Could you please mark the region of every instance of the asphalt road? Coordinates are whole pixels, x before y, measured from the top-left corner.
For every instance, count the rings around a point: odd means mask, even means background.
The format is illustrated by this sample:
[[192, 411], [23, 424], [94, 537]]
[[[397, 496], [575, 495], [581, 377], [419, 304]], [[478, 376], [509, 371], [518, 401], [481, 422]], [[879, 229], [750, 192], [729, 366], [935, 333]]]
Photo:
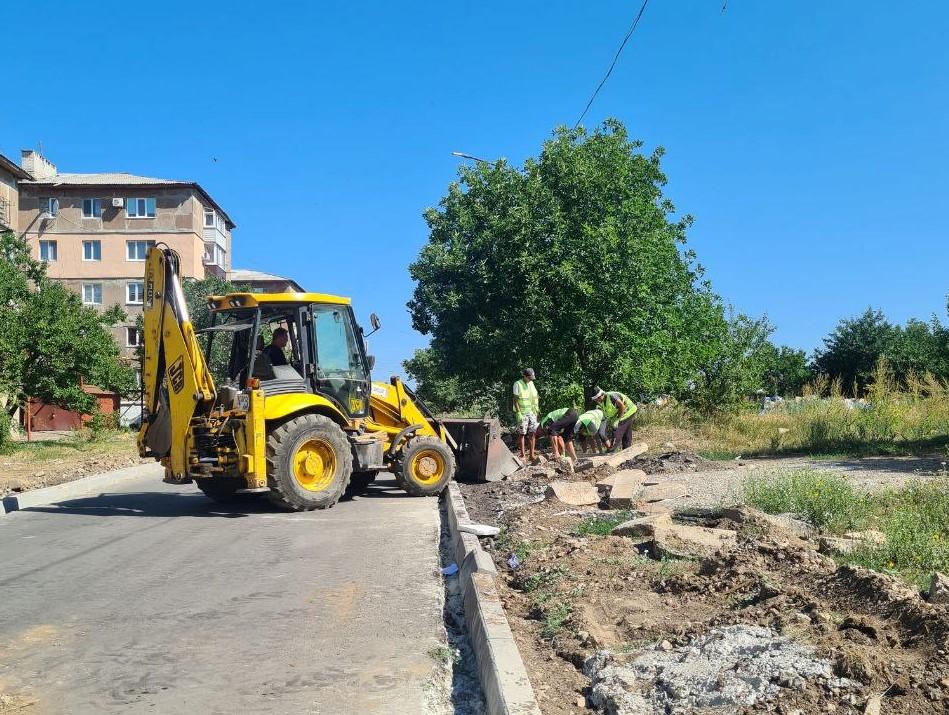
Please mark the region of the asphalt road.
[[436, 500], [408, 497], [383, 482], [366, 496], [343, 502], [327, 511], [288, 515], [259, 502], [233, 509], [216, 506], [192, 487], [164, 485], [151, 469], [151, 476], [129, 480], [121, 491], [0, 515], [0, 691], [35, 702], [29, 713], [428, 713], [441, 709], [431, 702], [433, 661], [430, 654], [441, 633], [443, 593], [437, 571], [439, 522]]

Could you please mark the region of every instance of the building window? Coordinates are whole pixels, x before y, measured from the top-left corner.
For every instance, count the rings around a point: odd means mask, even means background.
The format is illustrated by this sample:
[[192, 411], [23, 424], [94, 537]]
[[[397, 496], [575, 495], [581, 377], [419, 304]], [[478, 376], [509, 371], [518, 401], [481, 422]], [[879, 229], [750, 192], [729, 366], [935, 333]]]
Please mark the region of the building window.
[[142, 344], [141, 333], [137, 327], [126, 327], [126, 347], [138, 347]]
[[215, 215], [213, 210], [206, 209], [204, 212], [204, 227], [214, 227], [215, 223]]
[[57, 261], [57, 241], [53, 240], [39, 240], [39, 253], [41, 261], [49, 262], [53, 262]]
[[155, 245], [155, 241], [127, 241], [127, 261], [142, 261], [146, 260], [148, 248]]
[[58, 215], [59, 205], [59, 198], [44, 198], [40, 200], [40, 211], [48, 213], [51, 217], [55, 217]]
[[144, 295], [144, 282], [131, 282], [127, 284], [127, 298], [126, 300], [127, 304], [133, 304], [137, 305], [143, 303]]
[[84, 304], [89, 305], [102, 305], [102, 283], [82, 283], [82, 299]]
[[82, 242], [83, 246], [83, 261], [101, 261], [101, 240], [85, 240]]
[[102, 214], [102, 200], [97, 198], [92, 198], [90, 199], [83, 199], [82, 206], [82, 218], [101, 218]]
[[156, 198], [126, 198], [127, 214], [129, 218], [154, 218], [156, 210]]
[[212, 242], [205, 242], [205, 245], [203, 261], [204, 265], [214, 265], [223, 268], [225, 267], [225, 263], [226, 251], [216, 244]]

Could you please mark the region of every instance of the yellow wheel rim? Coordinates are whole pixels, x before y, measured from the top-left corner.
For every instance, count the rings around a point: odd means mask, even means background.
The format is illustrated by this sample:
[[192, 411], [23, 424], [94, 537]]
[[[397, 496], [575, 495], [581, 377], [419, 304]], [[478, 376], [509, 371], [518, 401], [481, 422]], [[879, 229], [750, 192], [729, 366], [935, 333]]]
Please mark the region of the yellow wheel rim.
[[333, 482], [337, 468], [336, 452], [328, 442], [318, 438], [305, 441], [297, 450], [293, 458], [293, 473], [298, 484], [307, 491], [318, 492], [327, 489]]
[[410, 467], [410, 472], [414, 480], [419, 483], [427, 485], [431, 484], [435, 484], [440, 481], [445, 473], [446, 465], [443, 455], [435, 450], [422, 450], [413, 457]]

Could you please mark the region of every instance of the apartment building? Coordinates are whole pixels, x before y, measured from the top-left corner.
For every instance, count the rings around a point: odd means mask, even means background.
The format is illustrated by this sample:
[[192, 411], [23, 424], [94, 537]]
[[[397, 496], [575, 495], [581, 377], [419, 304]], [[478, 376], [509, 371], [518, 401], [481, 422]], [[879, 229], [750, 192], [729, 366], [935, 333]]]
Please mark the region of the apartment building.
[[[36, 151], [23, 149], [19, 170], [27, 176], [18, 176], [15, 185], [18, 190], [15, 231], [29, 243], [36, 257], [46, 262], [48, 276], [64, 283], [81, 296], [84, 303], [102, 310], [119, 304], [129, 316], [127, 323], [113, 329], [114, 336], [125, 357], [134, 358], [140, 337], [135, 328], [136, 317], [141, 313], [144, 295], [143, 275], [145, 257], [150, 244], [166, 243], [180, 254], [182, 278], [227, 277], [231, 267], [231, 232], [236, 225], [199, 184], [123, 173], [65, 173]], [[0, 189], [2, 193], [4, 165], [0, 162]]]
[[0, 153], [0, 231], [17, 231], [19, 203], [18, 181], [33, 178], [16, 164]]

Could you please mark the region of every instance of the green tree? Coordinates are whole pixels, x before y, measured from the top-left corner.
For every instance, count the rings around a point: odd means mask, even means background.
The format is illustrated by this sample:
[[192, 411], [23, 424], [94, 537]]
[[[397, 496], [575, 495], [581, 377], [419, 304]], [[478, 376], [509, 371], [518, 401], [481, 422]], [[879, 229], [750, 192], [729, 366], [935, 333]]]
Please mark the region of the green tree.
[[[187, 279], [183, 281], [182, 288], [185, 300], [193, 327], [197, 331], [210, 327], [212, 315], [208, 302], [208, 296], [250, 291], [246, 286], [238, 285], [219, 277], [210, 276], [203, 279]], [[200, 344], [205, 351], [212, 374], [218, 376], [225, 373], [229, 360], [229, 352], [231, 341], [218, 336], [211, 343], [211, 352], [207, 355], [207, 337], [199, 335]]]
[[875, 367], [880, 357], [885, 356], [896, 335], [896, 329], [886, 319], [882, 311], [868, 308], [861, 316], [848, 319], [842, 319], [835, 328], [823, 341], [825, 347], [817, 351], [814, 363], [817, 371], [840, 379], [843, 389], [849, 394], [861, 395], [871, 381]]
[[735, 408], [757, 390], [762, 388], [763, 379], [771, 346], [768, 339], [774, 329], [766, 318], [755, 319], [739, 314], [728, 321], [726, 335], [716, 344], [717, 352], [699, 370], [694, 387], [686, 400], [704, 414]]
[[123, 394], [129, 394], [134, 386], [134, 371], [119, 360], [119, 351], [108, 329], [126, 316], [117, 306], [101, 314], [83, 304], [78, 296], [45, 276], [45, 265], [32, 258], [28, 244], [9, 233], [0, 235], [0, 390], [7, 400], [7, 411], [12, 412], [28, 397], [36, 397], [48, 403], [87, 413], [94, 411], [95, 399], [80, 389], [81, 381]]
[[805, 351], [791, 348], [787, 346], [777, 346], [770, 343], [763, 347], [762, 362], [761, 388], [771, 395], [790, 396], [800, 395], [804, 387], [813, 377], [813, 372], [810, 367]]
[[459, 168], [459, 180], [451, 185], [439, 205], [424, 212], [431, 235], [409, 270], [417, 285], [409, 305], [414, 327], [431, 338], [430, 346], [405, 363], [423, 397], [440, 409], [480, 399], [508, 410], [510, 386], [524, 365], [536, 368], [544, 409], [583, 400], [597, 384], [626, 391], [635, 396], [685, 392], [701, 368], [719, 357], [729, 329], [719, 298], [709, 288], [692, 251], [685, 248], [689, 216], [674, 218], [675, 208], [661, 192], [667, 180], [660, 167], [661, 148], [646, 157], [619, 121], [609, 120], [594, 131], [557, 129], [537, 158], [528, 159], [519, 170], [503, 161]]

